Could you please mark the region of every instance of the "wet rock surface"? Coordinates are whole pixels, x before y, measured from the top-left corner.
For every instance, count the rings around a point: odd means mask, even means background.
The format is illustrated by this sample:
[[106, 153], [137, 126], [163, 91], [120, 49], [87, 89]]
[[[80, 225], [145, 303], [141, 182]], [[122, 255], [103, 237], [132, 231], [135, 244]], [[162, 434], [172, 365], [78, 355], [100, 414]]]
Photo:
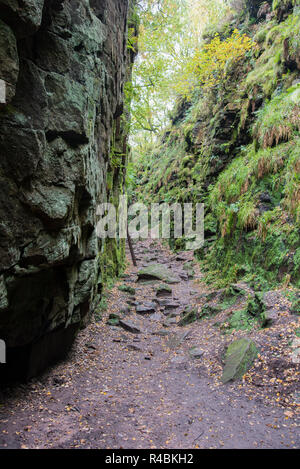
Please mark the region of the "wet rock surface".
[[[296, 429], [297, 423], [293, 399], [297, 398], [296, 389], [291, 387], [289, 370], [295, 375], [297, 366], [285, 355], [297, 351], [299, 344], [295, 342], [293, 348], [275, 349], [281, 331], [279, 324], [252, 333], [241, 331], [227, 336], [214, 326], [216, 320], [220, 323], [226, 319], [226, 311], [197, 321], [190, 325], [179, 327], [176, 319], [165, 327], [166, 317], [158, 303], [154, 321], [153, 314], [138, 315], [133, 307], [129, 313], [120, 313], [128, 298], [128, 293], [119, 291], [118, 282], [111, 292], [107, 309], [101, 320], [90, 325], [79, 334], [69, 359], [42, 376], [19, 388], [6, 388], [0, 395], [0, 447], [31, 448], [261, 448], [291, 448], [299, 445]], [[235, 340], [248, 339], [249, 333], [261, 354], [245, 377], [223, 385], [221, 381], [224, 365], [223, 351]], [[192, 279], [172, 286], [172, 297], [198, 311], [204, 306], [197, 303], [197, 297], [208, 298], [212, 301], [206, 286]], [[182, 270], [182, 260], [174, 262], [172, 254], [156, 243], [146, 241], [135, 244], [135, 250], [141, 260], [155, 250], [159, 256], [164, 258], [166, 267], [171, 264], [175, 274]], [[137, 302], [143, 304], [156, 296], [157, 283], [149, 282], [139, 289], [137, 269], [131, 266], [127, 270], [135, 281]], [[293, 330], [293, 322], [288, 322], [281, 342], [288, 343]], [[117, 314], [119, 323], [116, 327], [107, 325], [107, 319]], [[194, 299], [190, 294], [191, 290], [198, 292]], [[194, 271], [199, 277], [198, 265]]]
[[226, 353], [225, 364], [222, 376], [222, 382], [226, 383], [229, 381], [237, 379], [241, 379], [244, 374], [250, 369], [254, 361], [258, 354], [258, 350], [254, 342], [244, 338], [233, 342], [228, 346]]

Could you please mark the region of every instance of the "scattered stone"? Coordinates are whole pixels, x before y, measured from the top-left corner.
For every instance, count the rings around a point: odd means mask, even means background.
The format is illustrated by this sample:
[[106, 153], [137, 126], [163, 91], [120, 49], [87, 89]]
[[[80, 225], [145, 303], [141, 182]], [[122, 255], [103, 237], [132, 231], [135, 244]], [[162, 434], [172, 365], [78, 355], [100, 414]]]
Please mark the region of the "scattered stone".
[[138, 302], [136, 301], [130, 300], [130, 299], [125, 302], [130, 306], [137, 306], [138, 304]]
[[250, 295], [248, 294], [254, 295], [254, 293], [252, 289], [250, 288], [248, 284], [242, 282], [240, 283], [236, 283], [231, 285], [230, 287], [232, 291], [232, 293], [237, 294], [241, 296]]
[[177, 302], [173, 301], [169, 299], [160, 299], [162, 300], [158, 300], [158, 302], [160, 306], [165, 308], [166, 310], [170, 310], [175, 309], [181, 306], [181, 304]]
[[121, 319], [119, 322], [119, 325], [124, 329], [132, 333], [139, 333], [143, 332], [141, 330], [134, 322], [127, 320], [126, 321]]
[[176, 261], [180, 261], [182, 262], [184, 261], [186, 262], [193, 259], [191, 259], [191, 255], [192, 255], [190, 251], [184, 251], [177, 253], [176, 257]]
[[123, 306], [122, 308], [121, 306], [120, 313], [121, 314], [125, 314], [125, 315], [130, 313], [130, 307], [128, 306]]
[[186, 360], [184, 356], [179, 356], [181, 355], [173, 357], [170, 361], [171, 363], [180, 364], [184, 363]]
[[187, 275], [189, 279], [193, 278], [195, 274], [194, 267], [193, 269], [194, 262], [190, 261], [187, 261], [183, 266], [183, 270], [185, 270]]
[[146, 256], [144, 260], [147, 262], [152, 262], [157, 260], [157, 257], [152, 255], [148, 256]]
[[193, 268], [194, 262], [190, 261], [188, 261], [183, 265], [183, 269], [186, 271], [191, 270], [189, 269]]
[[263, 300], [262, 295], [259, 293], [255, 293], [254, 297], [249, 300], [246, 308], [246, 312], [251, 316], [257, 318], [263, 327], [266, 327], [268, 324], [268, 319], [265, 313], [266, 309], [266, 305]]
[[98, 348], [93, 344], [91, 343], [87, 343], [85, 344], [86, 348], [95, 350]]
[[247, 338], [243, 338], [233, 342], [228, 346], [225, 357], [225, 365], [222, 376], [221, 380], [223, 384], [233, 380], [241, 379], [244, 374], [250, 369], [258, 353], [258, 350], [254, 342]]
[[164, 314], [169, 316], [170, 317], [176, 317], [182, 314], [181, 313], [181, 312], [177, 310], [169, 312], [171, 311], [167, 310], [164, 313]]
[[198, 296], [196, 300], [198, 304], [199, 303], [204, 303], [202, 302], [208, 303], [214, 300], [224, 294], [225, 290], [223, 289], [219, 289], [221, 290], [216, 290], [209, 292], [205, 292]]
[[179, 277], [183, 280], [187, 281], [189, 278], [187, 273], [185, 272], [180, 272], [179, 275]]
[[169, 348], [173, 348], [173, 349], [178, 347], [185, 341], [183, 340], [187, 340], [190, 335], [192, 331], [191, 329], [187, 331], [186, 331], [182, 334], [172, 334], [169, 338], [167, 344]]
[[186, 261], [186, 257], [183, 256], [185, 255], [177, 255], [175, 259], [176, 261], [181, 262]]
[[155, 313], [150, 316], [150, 320], [157, 321], [161, 321], [162, 317], [161, 313], [155, 312], [157, 313]]
[[260, 318], [261, 326], [264, 327], [270, 327], [270, 326], [275, 324], [279, 319], [279, 311], [276, 309], [271, 309], [273, 310], [268, 310], [263, 313]]
[[197, 309], [189, 306], [190, 307], [185, 308], [185, 309], [182, 314], [184, 314], [178, 324], [180, 326], [184, 326], [190, 324], [194, 322], [199, 318]]
[[132, 295], [135, 295], [136, 292], [134, 288], [128, 285], [123, 284], [123, 285], [118, 286], [118, 288], [120, 291], [128, 293]]
[[199, 319], [203, 319], [205, 318], [214, 316], [218, 314], [222, 311], [222, 307], [218, 305], [212, 304], [206, 304], [206, 305], [202, 307], [201, 311], [199, 313]]
[[190, 330], [184, 332], [184, 333], [179, 336], [179, 339], [180, 343], [181, 343], [189, 337], [192, 331], [192, 329], [188, 329]]
[[171, 296], [172, 294], [172, 289], [169, 285], [165, 285], [163, 284], [159, 286], [158, 286], [156, 290], [156, 296], [158, 297], [162, 297]]
[[117, 326], [119, 324], [119, 320], [113, 319], [108, 319], [107, 321], [107, 325], [112, 326]]
[[250, 299], [246, 308], [247, 313], [252, 316], [257, 318], [259, 322], [262, 327], [268, 327], [275, 324], [279, 319], [279, 313], [283, 311], [288, 309], [287, 301], [280, 292], [276, 291], [270, 291], [263, 294], [258, 292], [254, 294], [253, 298]]
[[170, 284], [179, 283], [179, 279], [175, 277], [172, 273], [168, 268], [161, 264], [152, 264], [147, 267], [142, 269], [138, 271], [138, 280], [161, 280], [165, 282]]
[[293, 341], [291, 345], [292, 350], [291, 357], [292, 363], [297, 364], [299, 364], [300, 362], [300, 337], [296, 337]]

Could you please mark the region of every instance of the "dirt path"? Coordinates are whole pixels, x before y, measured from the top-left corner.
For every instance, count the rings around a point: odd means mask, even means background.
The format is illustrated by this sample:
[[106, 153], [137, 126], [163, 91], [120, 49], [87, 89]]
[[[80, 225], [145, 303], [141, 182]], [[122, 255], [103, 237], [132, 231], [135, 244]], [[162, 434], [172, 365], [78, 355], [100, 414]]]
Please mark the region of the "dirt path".
[[[146, 303], [155, 299], [155, 282], [143, 284], [137, 283], [136, 268], [128, 268], [126, 277], [114, 287], [109, 299], [108, 311], [100, 322], [92, 324], [80, 333], [68, 360], [54, 367], [43, 376], [15, 389], [7, 389], [0, 397], [0, 448], [154, 448], [291, 448], [300, 446], [295, 417], [287, 418], [283, 407], [267, 405], [265, 397], [248, 392], [247, 383], [220, 384], [220, 375], [222, 368], [220, 352], [224, 339], [210, 321], [202, 321], [182, 328], [177, 325], [178, 315], [186, 305], [191, 304], [200, 291], [199, 283], [187, 278], [183, 267], [185, 259], [172, 254], [160, 246], [146, 241], [139, 243], [136, 248], [139, 265], [155, 262], [163, 263], [172, 269], [173, 273], [182, 277], [181, 282], [172, 286], [172, 300], [181, 304], [173, 310], [175, 319], [165, 328], [166, 316], [157, 308], [156, 314], [136, 314], [134, 307], [123, 313], [125, 321], [133, 321], [141, 332], [134, 334], [119, 327], [106, 325], [108, 314], [117, 313], [130, 302]], [[121, 283], [136, 288], [135, 299], [117, 289]], [[192, 347], [200, 348], [204, 353], [198, 358], [191, 357], [189, 352]], [[196, 268], [196, 279], [201, 275]]]

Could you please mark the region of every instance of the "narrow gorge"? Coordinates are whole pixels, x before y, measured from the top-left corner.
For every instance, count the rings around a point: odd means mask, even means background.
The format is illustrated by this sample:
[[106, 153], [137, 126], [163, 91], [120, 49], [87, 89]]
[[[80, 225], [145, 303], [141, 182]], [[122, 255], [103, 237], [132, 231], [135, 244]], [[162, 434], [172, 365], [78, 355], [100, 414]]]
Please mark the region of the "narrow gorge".
[[[156, 463], [168, 463], [172, 448], [185, 459], [192, 455], [194, 463], [201, 463], [198, 449], [299, 449], [300, 303], [300, 0], [0, 0], [0, 449], [100, 449], [98, 462], [143, 465], [151, 451]], [[139, 460], [123, 450], [147, 450]]]

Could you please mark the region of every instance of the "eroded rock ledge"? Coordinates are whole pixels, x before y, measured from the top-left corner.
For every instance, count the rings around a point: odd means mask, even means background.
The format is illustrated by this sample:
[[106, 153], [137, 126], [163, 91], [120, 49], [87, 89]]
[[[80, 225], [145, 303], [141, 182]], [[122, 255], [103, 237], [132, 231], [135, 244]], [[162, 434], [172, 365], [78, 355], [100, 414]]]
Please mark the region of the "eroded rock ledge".
[[0, 0], [0, 79], [5, 80], [7, 87], [7, 104], [0, 105], [0, 322], [0, 338], [5, 340], [8, 348], [8, 365], [0, 366], [3, 381], [3, 370], [18, 371], [26, 378], [36, 374], [48, 363], [62, 355], [71, 344], [76, 330], [92, 309], [102, 284], [101, 271], [102, 254], [105, 250], [95, 233], [97, 204], [117, 195], [123, 186], [124, 170], [110, 166], [110, 150], [112, 139], [121, 141], [120, 118], [123, 107], [123, 89], [132, 57], [128, 57], [126, 40], [130, 0]]

